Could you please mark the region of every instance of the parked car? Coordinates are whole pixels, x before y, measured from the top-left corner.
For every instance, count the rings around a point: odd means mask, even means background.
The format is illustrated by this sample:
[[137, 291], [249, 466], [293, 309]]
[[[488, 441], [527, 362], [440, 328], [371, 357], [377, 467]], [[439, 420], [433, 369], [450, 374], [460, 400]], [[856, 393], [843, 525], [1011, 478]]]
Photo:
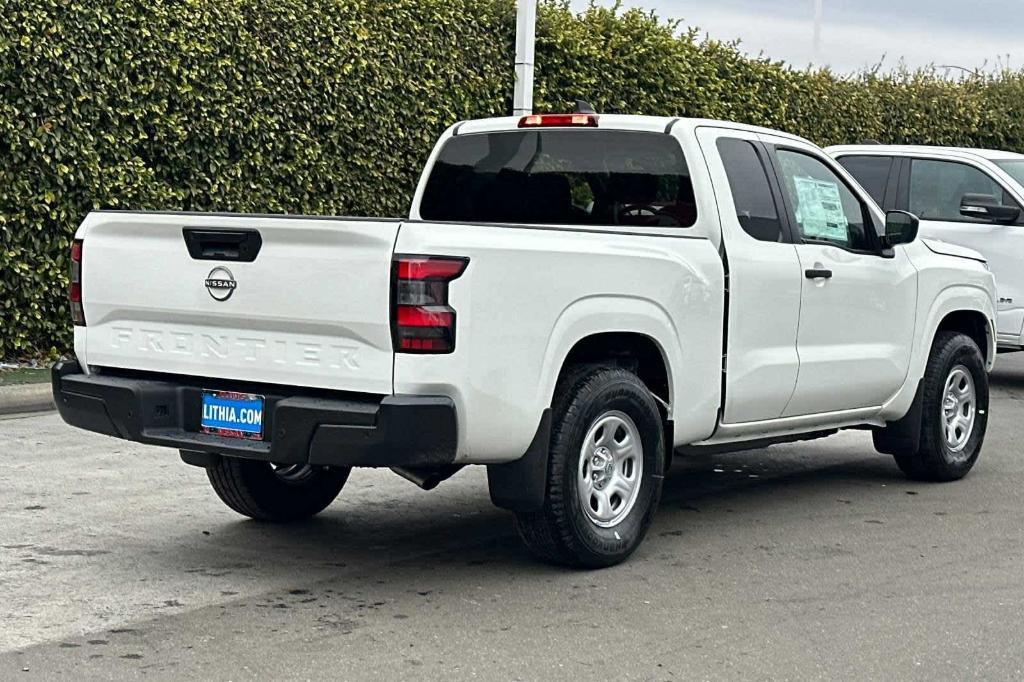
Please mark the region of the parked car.
[[871, 428], [876, 446], [913, 478], [940, 481], [962, 478], [976, 463], [985, 436], [989, 397], [986, 371], [994, 361], [994, 282], [981, 257], [967, 249], [917, 239], [917, 218], [898, 210], [884, 216], [862, 187], [820, 148], [785, 133], [726, 122], [570, 113], [470, 121], [448, 129], [429, 158], [407, 219], [100, 211], [89, 214], [74, 237], [71, 298], [77, 360], [56, 366], [52, 384], [61, 415], [71, 425], [139, 442], [178, 448], [185, 462], [206, 468], [212, 488], [230, 508], [255, 519], [289, 522], [319, 513], [340, 493], [352, 467], [388, 467], [428, 489], [467, 464], [486, 465], [492, 502], [513, 512], [521, 538], [541, 558], [577, 566], [606, 566], [622, 561], [638, 546], [652, 521], [673, 452], [682, 446], [735, 448], [826, 436], [845, 428]]
[[996, 278], [997, 290], [997, 341], [1000, 350], [1024, 351], [1024, 224], [1020, 209], [1024, 202], [1024, 155], [1001, 151], [923, 146], [870, 145], [833, 146], [827, 150], [860, 182], [883, 208], [910, 211], [919, 217], [923, 236], [969, 247], [981, 253], [987, 260]]

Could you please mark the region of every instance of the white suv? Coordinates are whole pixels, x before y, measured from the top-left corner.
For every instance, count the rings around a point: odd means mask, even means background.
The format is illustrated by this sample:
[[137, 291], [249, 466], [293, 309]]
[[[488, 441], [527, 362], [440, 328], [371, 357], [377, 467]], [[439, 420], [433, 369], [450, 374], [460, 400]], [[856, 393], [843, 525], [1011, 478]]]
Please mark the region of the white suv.
[[1024, 350], [1024, 217], [1020, 214], [1024, 199], [1024, 155], [1004, 151], [920, 146], [864, 145], [831, 147], [826, 150], [847, 169], [885, 210], [902, 210], [912, 212], [920, 218], [921, 236], [973, 248], [985, 256], [996, 278], [998, 293], [998, 343], [1001, 350]]

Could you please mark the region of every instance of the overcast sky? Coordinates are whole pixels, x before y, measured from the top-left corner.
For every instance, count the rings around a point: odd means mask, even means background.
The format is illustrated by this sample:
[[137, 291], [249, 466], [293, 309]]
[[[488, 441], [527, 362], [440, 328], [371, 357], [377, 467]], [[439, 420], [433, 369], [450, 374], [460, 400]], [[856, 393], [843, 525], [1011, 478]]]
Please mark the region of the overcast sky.
[[[812, 63], [830, 66], [837, 71], [848, 72], [883, 61], [883, 66], [894, 67], [901, 56], [909, 66], [952, 64], [974, 69], [1008, 62], [1011, 67], [1024, 67], [1024, 0], [823, 0], [823, 21], [819, 54], [815, 56], [813, 34], [814, 0], [624, 0], [624, 5], [653, 9], [661, 16], [681, 19], [719, 40], [741, 39], [741, 48], [750, 53], [760, 53], [802, 67]], [[573, 0], [573, 6], [579, 10], [587, 5], [587, 0]], [[611, 5], [614, 0], [598, 0], [598, 4]]]

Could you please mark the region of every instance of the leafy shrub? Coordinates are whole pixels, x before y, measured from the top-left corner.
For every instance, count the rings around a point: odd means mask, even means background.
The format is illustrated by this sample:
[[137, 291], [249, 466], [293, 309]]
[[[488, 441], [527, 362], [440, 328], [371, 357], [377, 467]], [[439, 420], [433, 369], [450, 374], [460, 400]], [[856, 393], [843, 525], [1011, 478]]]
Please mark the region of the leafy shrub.
[[[510, 109], [515, 12], [513, 0], [113, 0], [5, 0], [0, 19], [0, 358], [65, 352], [71, 339], [65, 300], [68, 242], [85, 214], [93, 208], [204, 210], [401, 216], [405, 211], [421, 167], [437, 134], [456, 120], [502, 114]], [[644, 12], [594, 9], [575, 16], [563, 0], [545, 0], [538, 26], [537, 109], [555, 110], [580, 97], [607, 111], [724, 118], [782, 128], [824, 144], [862, 139], [1024, 149], [1023, 75], [1013, 72], [952, 82], [927, 71], [840, 77], [826, 71], [797, 71], [770, 60], [745, 57], [731, 44], [705, 40]]]

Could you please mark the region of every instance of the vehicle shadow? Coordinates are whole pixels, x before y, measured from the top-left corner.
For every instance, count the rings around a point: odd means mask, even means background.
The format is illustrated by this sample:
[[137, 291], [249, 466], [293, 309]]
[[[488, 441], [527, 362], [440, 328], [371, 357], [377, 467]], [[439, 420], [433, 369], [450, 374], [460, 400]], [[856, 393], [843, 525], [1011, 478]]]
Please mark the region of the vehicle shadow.
[[[357, 570], [373, 566], [413, 563], [422, 568], [441, 568], [455, 564], [486, 566], [503, 571], [512, 566], [534, 565], [541, 573], [556, 570], [536, 563], [516, 538], [510, 514], [491, 506], [483, 479], [424, 495], [410, 488], [410, 499], [367, 505], [340, 501], [319, 517], [296, 525], [269, 525], [246, 521], [229, 522], [211, 529], [212, 543], [183, 542], [173, 558], [186, 570], [195, 571], [197, 566], [214, 571], [226, 565], [247, 568], [262, 574], [295, 575], [297, 564], [314, 573], [336, 569]], [[701, 550], [699, 544], [735, 525], [734, 511], [770, 517], [781, 507], [800, 508], [803, 519], [836, 511], [837, 502], [878, 494], [885, 484], [906, 483], [891, 459], [866, 451], [862, 457], [838, 452], [839, 448], [805, 444], [737, 453], [690, 456], [677, 462], [666, 479], [658, 516], [638, 556], [688, 549]], [[699, 533], [692, 526], [699, 513]]]
[[1018, 390], [1024, 390], [1024, 353], [1000, 354], [996, 360], [995, 368], [990, 375], [989, 380], [993, 392], [997, 397], [1003, 390], [1010, 391], [1013, 397], [1024, 397], [1015, 395], [1014, 392]]

